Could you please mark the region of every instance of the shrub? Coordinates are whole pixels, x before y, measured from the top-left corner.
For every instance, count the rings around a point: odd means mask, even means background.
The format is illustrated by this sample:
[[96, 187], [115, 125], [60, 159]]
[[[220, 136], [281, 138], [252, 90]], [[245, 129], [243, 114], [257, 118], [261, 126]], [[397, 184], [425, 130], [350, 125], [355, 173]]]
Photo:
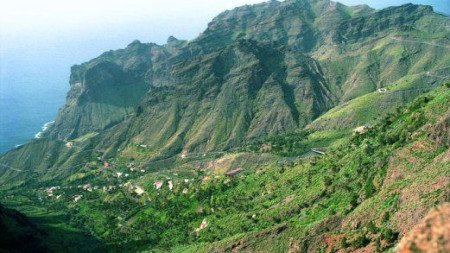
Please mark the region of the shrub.
[[330, 186], [332, 183], [332, 179], [330, 177], [326, 176], [324, 178], [324, 185], [326, 186]]
[[366, 227], [369, 232], [373, 234], [376, 234], [378, 231], [378, 229], [373, 221], [370, 221], [367, 225]]
[[352, 195], [352, 197], [350, 201], [350, 205], [352, 209], [356, 208], [356, 207], [358, 204], [358, 196], [356, 195]]
[[382, 219], [383, 222], [388, 222], [390, 218], [390, 213], [388, 212], [384, 212]]
[[362, 234], [357, 237], [351, 242], [351, 246], [356, 247], [354, 248], [359, 248], [364, 247], [370, 243], [370, 239], [364, 234]]
[[340, 244], [341, 248], [345, 248], [349, 247], [349, 245], [347, 241], [347, 239], [344, 235], [344, 238], [343, 236], [340, 242]]
[[378, 237], [375, 242], [376, 250], [376, 252], [382, 252], [383, 250], [382, 244], [381, 243], [381, 239]]
[[389, 228], [384, 228], [382, 232], [381, 237], [389, 243], [393, 243], [398, 239], [399, 233], [394, 231], [393, 230]]

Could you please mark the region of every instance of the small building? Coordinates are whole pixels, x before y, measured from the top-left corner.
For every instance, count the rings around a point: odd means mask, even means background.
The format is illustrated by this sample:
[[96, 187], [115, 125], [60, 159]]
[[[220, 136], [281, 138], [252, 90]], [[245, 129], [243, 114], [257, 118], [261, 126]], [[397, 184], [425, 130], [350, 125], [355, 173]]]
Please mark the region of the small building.
[[208, 224], [207, 220], [205, 219], [207, 218], [203, 219], [202, 223], [201, 223], [199, 228], [197, 228], [194, 230], [197, 235], [198, 235], [200, 231], [206, 228], [207, 228]]
[[135, 168], [135, 164], [133, 163], [129, 163], [127, 166], [128, 169], [131, 169], [129, 170], [133, 172], [133, 171], [138, 169]]
[[85, 184], [82, 186], [82, 189], [86, 191], [87, 190], [91, 189], [90, 191], [92, 191], [92, 189], [91, 188], [91, 184], [89, 183]]
[[132, 183], [130, 182], [128, 182], [124, 184], [123, 187], [129, 191], [132, 191], [133, 187]]
[[75, 203], [79, 201], [79, 199], [80, 201], [83, 195], [75, 195], [74, 197], [74, 201]]
[[109, 162], [105, 161], [103, 163], [105, 168], [111, 167], [110, 166]]
[[385, 88], [379, 88], [377, 91], [380, 93], [386, 93], [387, 91], [387, 89]]
[[145, 193], [145, 190], [143, 189], [139, 186], [135, 186], [135, 188], [134, 192], [139, 196], [140, 196]]
[[54, 190], [56, 190], [60, 188], [56, 186], [54, 186], [49, 188], [48, 188], [45, 190], [46, 192], [49, 197], [53, 196], [54, 192]]
[[159, 190], [162, 186], [163, 185], [163, 181], [156, 181], [155, 183], [154, 181], [153, 187], [154, 185], [155, 189]]
[[325, 155], [326, 154], [325, 150], [317, 148], [312, 148], [311, 151], [312, 152], [315, 154], [321, 155]]
[[360, 126], [356, 128], [353, 130], [354, 134], [362, 134], [366, 132], [370, 129], [370, 126], [364, 125], [365, 126]]
[[260, 148], [260, 152], [270, 152], [272, 149], [272, 145], [270, 144], [264, 144], [266, 143], [262, 144]]
[[73, 142], [66, 142], [65, 145], [67, 148], [72, 148], [73, 146]]

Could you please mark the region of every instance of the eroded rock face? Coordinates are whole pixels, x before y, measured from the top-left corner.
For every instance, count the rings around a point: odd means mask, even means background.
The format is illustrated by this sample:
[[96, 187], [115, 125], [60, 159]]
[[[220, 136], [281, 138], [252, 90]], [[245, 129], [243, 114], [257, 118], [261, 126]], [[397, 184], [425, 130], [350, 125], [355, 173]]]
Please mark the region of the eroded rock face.
[[401, 253], [405, 253], [426, 252], [431, 253], [446, 252], [450, 252], [450, 204], [446, 203], [432, 210], [426, 215], [424, 219], [417, 224], [400, 242], [394, 252]]
[[450, 112], [448, 112], [446, 116], [439, 121], [433, 128], [433, 130], [430, 137], [440, 144], [441, 143], [450, 146]]

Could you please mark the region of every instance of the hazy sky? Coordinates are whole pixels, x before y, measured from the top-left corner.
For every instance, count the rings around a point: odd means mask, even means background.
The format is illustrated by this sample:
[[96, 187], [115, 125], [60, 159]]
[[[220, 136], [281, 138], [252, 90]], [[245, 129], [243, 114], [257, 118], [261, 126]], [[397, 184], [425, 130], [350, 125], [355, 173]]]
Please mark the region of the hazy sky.
[[[257, 3], [261, 0], [170, 0], [70, 0], [42, 0], [36, 1], [28, 0], [0, 1], [1, 34], [6, 47], [17, 47], [29, 43], [34, 43], [48, 40], [51, 44], [63, 42], [66, 38], [71, 41], [95, 40], [95, 44], [101, 39], [108, 45], [108, 40], [115, 41], [120, 37], [129, 41], [136, 38], [163, 43], [168, 36], [173, 34], [183, 38], [193, 38], [205, 28], [208, 21], [223, 10], [249, 3]], [[52, 40], [57, 37], [57, 41]]]
[[[246, 4], [262, 2], [261, 0], [148, 0], [43, 0], [36, 1], [32, 0], [14, 0], [12, 1], [0, 1], [0, 29], [2, 46], [8, 48], [20, 48], [24, 46], [33, 46], [37, 43], [48, 42], [50, 47], [55, 44], [88, 41], [95, 44], [104, 44], [105, 51], [109, 46], [117, 47], [117, 41], [130, 41], [136, 38], [146, 41], [153, 41], [159, 43], [164, 43], [166, 37], [172, 34], [178, 37], [192, 39], [205, 28], [208, 21], [223, 10]], [[353, 4], [366, 3], [374, 7], [380, 8], [389, 5], [397, 5], [409, 2], [433, 4], [441, 11], [449, 14], [450, 0], [340, 0], [346, 4]]]
[[[167, 37], [173, 35], [181, 39], [193, 39], [206, 28], [208, 22], [215, 16], [224, 10], [243, 5], [264, 2], [260, 0], [38, 0], [16, 0], [6, 1], [0, 0], [0, 71], [5, 72], [6, 66], [10, 69], [25, 65], [23, 61], [27, 58], [25, 63], [41, 64], [44, 68], [49, 63], [64, 65], [67, 70], [70, 65], [88, 60], [107, 50], [122, 48], [135, 39], [147, 42], [165, 43]], [[450, 13], [449, 7], [450, 0], [340, 0], [347, 5], [366, 3], [373, 7], [380, 8], [390, 5], [398, 5], [409, 2], [431, 4], [435, 6], [441, 12]]]

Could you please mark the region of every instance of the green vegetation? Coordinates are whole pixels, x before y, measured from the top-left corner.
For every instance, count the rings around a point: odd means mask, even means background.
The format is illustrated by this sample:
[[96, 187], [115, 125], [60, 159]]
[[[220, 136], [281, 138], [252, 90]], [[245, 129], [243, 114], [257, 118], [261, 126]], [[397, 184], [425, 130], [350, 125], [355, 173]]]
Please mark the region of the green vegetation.
[[[435, 13], [428, 7], [409, 4], [377, 11], [365, 6], [349, 7], [324, 0], [287, 0], [242, 7], [220, 14], [197, 39], [187, 42], [171, 37], [166, 45], [146, 44], [135, 41], [124, 49], [106, 52], [97, 58], [72, 68], [71, 87], [66, 104], [59, 113], [55, 123], [43, 136], [0, 156], [0, 202], [25, 214], [29, 218], [22, 224], [17, 221], [26, 217], [9, 209], [0, 208], [0, 225], [10, 231], [11, 247], [17, 247], [21, 238], [31, 238], [32, 244], [49, 251], [90, 252], [228, 252], [232, 251], [259, 252], [330, 252], [363, 249], [380, 252], [391, 251], [400, 238], [432, 207], [448, 201], [450, 92], [449, 85], [449, 18]], [[29, 236], [37, 230], [44, 231], [35, 237]]]
[[[325, 156], [300, 160], [294, 165], [280, 165], [275, 161], [263, 166], [247, 170], [235, 177], [217, 176], [199, 168], [197, 174], [178, 174], [187, 169], [178, 170], [173, 169], [164, 173], [151, 173], [133, 180], [116, 178], [103, 169], [96, 172], [96, 177], [89, 180], [81, 179], [77, 184], [106, 185], [122, 185], [110, 191], [99, 190], [83, 191], [70, 181], [61, 184], [61, 189], [55, 190], [53, 194], [63, 194], [60, 199], [43, 195], [43, 190], [37, 191], [52, 214], [57, 215], [57, 210], [63, 208], [70, 214], [71, 224], [77, 227], [83, 227], [104, 242], [108, 242], [107, 249], [136, 251], [151, 249], [208, 252], [214, 249], [220, 251], [232, 246], [237, 241], [242, 241], [242, 246], [278, 252], [285, 251], [289, 245], [289, 237], [299, 241], [307, 240], [305, 248], [319, 250], [311, 234], [343, 237], [332, 246], [336, 250], [340, 248], [357, 249], [373, 243], [382, 250], [392, 247], [398, 239], [398, 234], [402, 229], [402, 222], [396, 215], [403, 207], [399, 206], [399, 193], [406, 194], [414, 184], [401, 184], [401, 180], [388, 183], [388, 175], [402, 165], [389, 163], [389, 158], [413, 151], [410, 155], [420, 161], [409, 167], [407, 180], [416, 177], [426, 179], [421, 184], [431, 183], [448, 173], [448, 167], [435, 162], [449, 148], [445, 146], [430, 146], [425, 154], [410, 149], [420, 143], [430, 142], [426, 129], [447, 112], [450, 104], [450, 91], [446, 88], [440, 88], [433, 92], [420, 97], [407, 107], [400, 109], [377, 122], [368, 132], [351, 136], [345, 144], [329, 150]], [[421, 202], [423, 206], [432, 206], [444, 199], [445, 191], [425, 193], [431, 190], [424, 187], [414, 193], [423, 196]], [[139, 196], [124, 183], [141, 186], [147, 192]], [[75, 204], [71, 196], [80, 191], [84, 198]], [[164, 185], [159, 191], [152, 184], [158, 180], [164, 181]], [[279, 140], [288, 143], [295, 138], [295, 133]], [[203, 220], [207, 223], [206, 227], [196, 232]], [[356, 220], [359, 224], [354, 227], [345, 223]], [[169, 180], [175, 185], [171, 191], [168, 187]], [[298, 133], [299, 137], [305, 138], [305, 133]], [[15, 197], [20, 204], [25, 202]], [[446, 166], [449, 161], [441, 160]], [[434, 161], [430, 168], [429, 161]]]
[[294, 156], [301, 156], [312, 152], [311, 149], [320, 149], [326, 147], [335, 147], [346, 141], [351, 133], [351, 130], [347, 129], [340, 129], [338, 130], [328, 130], [311, 132], [307, 130], [303, 130], [299, 132], [276, 135], [270, 137], [245, 146], [239, 150], [243, 151], [262, 152], [266, 152], [275, 154], [281, 156], [293, 157]]

